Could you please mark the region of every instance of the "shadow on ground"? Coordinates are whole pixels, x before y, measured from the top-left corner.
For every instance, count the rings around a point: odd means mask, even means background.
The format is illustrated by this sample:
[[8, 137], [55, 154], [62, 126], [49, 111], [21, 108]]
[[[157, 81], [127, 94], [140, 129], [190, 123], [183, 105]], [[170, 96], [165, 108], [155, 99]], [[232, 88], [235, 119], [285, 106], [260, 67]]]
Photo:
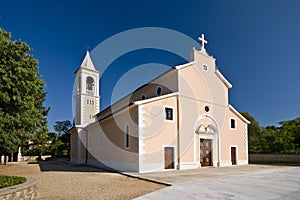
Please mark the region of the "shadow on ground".
[[75, 164], [65, 161], [40, 161], [36, 162], [30, 162], [27, 164], [34, 165], [39, 165], [40, 171], [43, 172], [98, 172], [103, 173], [120, 174], [120, 175], [145, 181], [151, 182], [167, 186], [169, 186], [172, 184], [161, 182], [163, 181], [159, 181], [149, 178], [145, 178], [141, 176], [137, 176], [130, 173], [126, 173], [113, 170], [114, 169], [106, 168], [96, 167], [84, 164]]
[[111, 171], [108, 170], [85, 165], [75, 164], [68, 163], [64, 161], [39, 161], [37, 162], [30, 162], [27, 164], [38, 164], [40, 168], [41, 172], [57, 171], [70, 172], [98, 172], [113, 173], [115, 172]]

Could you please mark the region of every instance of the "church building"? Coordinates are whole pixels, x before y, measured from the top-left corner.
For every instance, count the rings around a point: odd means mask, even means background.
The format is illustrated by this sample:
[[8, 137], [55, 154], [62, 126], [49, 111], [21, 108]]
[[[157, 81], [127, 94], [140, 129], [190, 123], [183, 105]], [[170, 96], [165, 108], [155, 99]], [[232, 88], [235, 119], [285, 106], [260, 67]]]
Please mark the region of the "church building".
[[71, 162], [78, 163], [86, 163], [110, 168], [121, 171], [147, 172], [156, 171], [192, 169], [209, 166], [217, 167], [248, 164], [248, 143], [247, 132], [249, 121], [242, 116], [233, 106], [229, 104], [228, 91], [232, 86], [216, 67], [215, 59], [207, 53], [204, 47], [206, 43], [203, 33], [199, 40], [203, 42], [200, 50], [192, 49], [191, 54], [191, 61], [185, 64], [173, 67], [153, 80], [137, 89], [130, 94], [100, 112], [99, 80], [101, 76], [99, 71], [97, 71], [88, 52], [79, 68], [75, 71], [76, 77], [76, 89], [73, 100], [75, 105], [75, 126], [70, 130], [71, 136]]

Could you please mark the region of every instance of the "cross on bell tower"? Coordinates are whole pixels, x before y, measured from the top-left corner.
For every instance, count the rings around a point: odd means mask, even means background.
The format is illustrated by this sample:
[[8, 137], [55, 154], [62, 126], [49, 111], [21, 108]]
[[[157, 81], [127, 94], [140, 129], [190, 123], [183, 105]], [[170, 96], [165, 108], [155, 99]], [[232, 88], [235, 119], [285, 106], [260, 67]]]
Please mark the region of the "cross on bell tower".
[[84, 46], [86, 47], [86, 51], [89, 51], [90, 50], [90, 46], [88, 45]]
[[201, 37], [198, 38], [198, 40], [202, 43], [201, 48], [201, 50], [205, 50], [205, 44], [209, 43], [204, 39], [204, 34], [202, 34]]

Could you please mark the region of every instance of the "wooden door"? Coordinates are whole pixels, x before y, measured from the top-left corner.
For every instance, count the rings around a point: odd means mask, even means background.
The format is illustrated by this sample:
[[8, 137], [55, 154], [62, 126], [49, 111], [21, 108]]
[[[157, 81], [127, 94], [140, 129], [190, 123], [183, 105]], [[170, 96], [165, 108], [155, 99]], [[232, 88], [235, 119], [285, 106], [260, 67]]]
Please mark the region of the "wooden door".
[[232, 165], [236, 165], [236, 147], [231, 147], [231, 159]]
[[172, 147], [166, 147], [164, 148], [165, 162], [165, 169], [174, 169], [174, 148]]
[[210, 155], [212, 155], [211, 140], [200, 139], [200, 160], [201, 166], [211, 166], [212, 164], [212, 159], [211, 161], [212, 156]]

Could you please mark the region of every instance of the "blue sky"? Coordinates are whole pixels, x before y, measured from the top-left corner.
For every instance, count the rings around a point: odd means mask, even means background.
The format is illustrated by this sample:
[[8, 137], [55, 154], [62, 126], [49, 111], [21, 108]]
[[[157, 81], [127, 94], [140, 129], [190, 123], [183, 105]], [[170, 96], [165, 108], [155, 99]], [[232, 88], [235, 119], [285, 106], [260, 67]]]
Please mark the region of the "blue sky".
[[[257, 119], [261, 125], [275, 125], [280, 121], [300, 117], [300, 77], [300, 2], [296, 0], [285, 0], [245, 1], [235, 0], [223, 1], [219, 0], [211, 1], [204, 0], [184, 1], [111, 1], [105, 2], [93, 0], [79, 1], [28, 1], [1, 1], [0, 12], [0, 26], [7, 31], [12, 32], [13, 39], [20, 39], [28, 43], [33, 49], [32, 53], [39, 61], [40, 72], [47, 85], [45, 89], [48, 93], [45, 105], [52, 107], [48, 117], [50, 130], [56, 120], [72, 120], [72, 90], [75, 76], [74, 72], [81, 63], [86, 51], [86, 45], [90, 46], [91, 50], [108, 38], [123, 31], [141, 27], [162, 27], [178, 31], [196, 40], [204, 32], [208, 41], [207, 51], [217, 59], [217, 66], [224, 75], [234, 86], [230, 91], [230, 103], [240, 111], [247, 111]], [[135, 51], [122, 56], [110, 65], [104, 74], [101, 83], [102, 109], [109, 105], [111, 97], [111, 92], [123, 73], [138, 65], [149, 63], [160, 63], [164, 65], [171, 66], [183, 63], [183, 59], [167, 52], [150, 49]]]

